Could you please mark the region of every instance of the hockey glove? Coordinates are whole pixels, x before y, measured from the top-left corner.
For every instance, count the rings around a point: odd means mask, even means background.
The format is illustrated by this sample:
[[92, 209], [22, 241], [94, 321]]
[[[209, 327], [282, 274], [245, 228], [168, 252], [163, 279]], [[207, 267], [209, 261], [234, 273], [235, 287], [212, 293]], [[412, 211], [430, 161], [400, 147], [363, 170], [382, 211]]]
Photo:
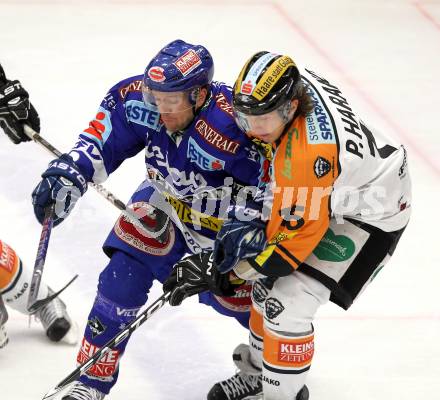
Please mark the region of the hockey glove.
[[229, 274], [220, 274], [213, 264], [213, 257], [211, 252], [193, 255], [182, 260], [175, 265], [172, 272], [163, 285], [164, 292], [171, 292], [169, 302], [173, 306], [180, 305], [184, 299], [199, 293], [209, 290], [215, 294], [221, 296], [233, 296], [235, 293], [235, 289], [239, 287], [245, 281], [239, 280], [230, 282]]
[[49, 164], [48, 168], [42, 175], [42, 180], [37, 186], [32, 193], [32, 201], [36, 217], [40, 224], [44, 221], [45, 208], [51, 204], [55, 204], [55, 209], [54, 226], [60, 224], [70, 213], [76, 202], [87, 190], [87, 181], [81, 173], [70, 155], [64, 154], [59, 158], [54, 160]]
[[[16, 144], [32, 140], [24, 133], [23, 124], [27, 124], [38, 133], [40, 130], [40, 120], [37, 112], [29, 100], [28, 92], [23, 88], [18, 80], [11, 81], [7, 80], [5, 84], [0, 83], [0, 126], [4, 131], [12, 142]], [[1, 79], [2, 71], [0, 66], [0, 77]]]
[[236, 267], [240, 260], [255, 257], [264, 250], [267, 244], [266, 231], [266, 223], [258, 219], [254, 219], [249, 221], [241, 221], [234, 217], [225, 222], [217, 235], [214, 246], [214, 260], [218, 270], [222, 273], [229, 271]]

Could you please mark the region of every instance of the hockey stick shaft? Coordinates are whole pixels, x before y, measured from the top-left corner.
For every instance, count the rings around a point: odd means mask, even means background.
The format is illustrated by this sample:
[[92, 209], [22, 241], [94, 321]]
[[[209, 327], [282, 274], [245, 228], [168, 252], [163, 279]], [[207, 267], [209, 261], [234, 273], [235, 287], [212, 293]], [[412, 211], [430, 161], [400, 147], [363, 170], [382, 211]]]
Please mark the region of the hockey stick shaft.
[[43, 272], [50, 236], [53, 225], [53, 219], [55, 211], [55, 203], [45, 209], [45, 216], [43, 221], [41, 233], [35, 262], [31, 281], [30, 288], [27, 305], [28, 310], [32, 308], [33, 304], [36, 302]]
[[[61, 157], [62, 153], [28, 125], [24, 124], [23, 127], [25, 133], [28, 137], [34, 141], [39, 144], [56, 157]], [[102, 186], [98, 184], [89, 183], [95, 190], [109, 201], [114, 205], [121, 211], [127, 211], [125, 204], [106, 189]], [[0, 63], [0, 84], [6, 84], [7, 80], [4, 70]]]
[[[59, 158], [62, 154], [61, 152], [46, 140], [38, 133], [26, 124], [24, 126], [24, 130], [27, 136], [50, 152], [50, 153]], [[89, 185], [92, 187], [100, 194], [119, 209], [119, 210], [123, 211], [127, 211], [125, 204], [117, 198], [110, 192], [101, 185], [89, 182]]]
[[[105, 188], [102, 185], [89, 182], [88, 185], [94, 188], [98, 193], [124, 213], [129, 216], [131, 220], [134, 225], [139, 225], [142, 229], [147, 231], [149, 236], [155, 238], [159, 237], [162, 233], [163, 230], [158, 232], [153, 232], [150, 227], [146, 226], [142, 219], [126, 206], [124, 203]], [[61, 156], [62, 153], [52, 145], [39, 134], [26, 124], [24, 126], [24, 130], [27, 136], [50, 152], [52, 154], [58, 157]]]
[[85, 373], [106, 354], [125, 339], [156, 312], [163, 307], [168, 300], [170, 293], [168, 292], [162, 295], [147, 308], [123, 330], [110, 340], [103, 346], [90, 358], [84, 363], [78, 367], [55, 387], [47, 393], [43, 398], [43, 400], [51, 398], [64, 389], [71, 383], [76, 380]]
[[37, 300], [43, 272], [46, 257], [52, 228], [53, 228], [53, 222], [55, 211], [55, 204], [53, 204], [45, 209], [45, 216], [43, 221], [39, 244], [32, 277], [30, 285], [30, 288], [27, 305], [27, 309], [30, 314], [34, 314], [62, 293], [79, 275], [75, 275], [61, 290], [50, 295], [43, 299]]

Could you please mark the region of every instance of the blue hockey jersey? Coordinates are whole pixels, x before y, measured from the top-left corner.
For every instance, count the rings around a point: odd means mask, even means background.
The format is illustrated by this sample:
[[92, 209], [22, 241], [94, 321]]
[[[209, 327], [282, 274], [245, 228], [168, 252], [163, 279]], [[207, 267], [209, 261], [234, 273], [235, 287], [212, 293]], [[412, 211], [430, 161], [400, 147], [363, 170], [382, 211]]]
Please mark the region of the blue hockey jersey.
[[148, 201], [154, 196], [156, 206], [158, 194], [168, 205], [167, 211], [187, 240], [196, 241], [203, 247], [207, 247], [203, 239], [213, 239], [220, 228], [222, 222], [221, 218], [230, 202], [230, 197], [244, 185], [256, 187], [267, 181], [269, 164], [258, 148], [235, 124], [231, 104], [231, 88], [222, 83], [213, 82], [207, 100], [192, 122], [184, 131], [176, 133], [167, 132], [157, 109], [144, 103], [142, 99], [142, 76], [138, 75], [124, 80], [114, 86], [103, 99], [95, 118], [81, 134], [70, 154], [88, 181], [101, 184], [126, 159], [138, 154], [141, 150], [145, 150], [146, 178], [129, 202]]

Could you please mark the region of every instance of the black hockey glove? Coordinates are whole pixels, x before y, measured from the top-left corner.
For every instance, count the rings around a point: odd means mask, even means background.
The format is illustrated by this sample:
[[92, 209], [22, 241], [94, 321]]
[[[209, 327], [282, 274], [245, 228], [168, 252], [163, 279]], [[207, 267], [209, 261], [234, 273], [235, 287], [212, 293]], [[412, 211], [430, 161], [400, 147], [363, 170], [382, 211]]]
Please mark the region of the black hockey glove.
[[28, 124], [35, 132], [40, 132], [40, 120], [37, 112], [29, 100], [28, 92], [23, 88], [18, 80], [6, 80], [0, 65], [0, 126], [4, 131], [12, 142], [16, 144], [32, 140], [24, 133], [23, 124]]
[[169, 302], [173, 306], [180, 305], [184, 299], [199, 293], [209, 290], [215, 294], [221, 296], [233, 296], [235, 293], [235, 289], [239, 287], [245, 281], [239, 280], [231, 282], [229, 278], [230, 274], [220, 274], [213, 263], [213, 257], [211, 252], [193, 255], [182, 260], [175, 265], [172, 272], [163, 285], [164, 292], [171, 292]]

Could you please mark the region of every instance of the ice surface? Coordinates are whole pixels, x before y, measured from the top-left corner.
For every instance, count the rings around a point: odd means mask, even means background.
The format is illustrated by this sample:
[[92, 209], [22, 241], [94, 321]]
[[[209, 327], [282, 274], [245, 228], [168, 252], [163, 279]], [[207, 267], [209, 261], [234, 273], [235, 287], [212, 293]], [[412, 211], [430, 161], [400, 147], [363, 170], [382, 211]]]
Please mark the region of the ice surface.
[[[412, 220], [392, 260], [358, 302], [347, 313], [331, 305], [322, 308], [316, 320], [316, 355], [309, 379], [311, 399], [373, 400], [437, 400], [440, 392], [440, 316], [438, 214], [440, 163], [439, 105], [440, 37], [440, 2], [424, 2], [371, 0], [367, 2], [356, 0], [267, 2], [168, 1], [0, 1], [0, 61], [9, 77], [22, 81], [41, 115], [43, 136], [61, 150], [69, 150], [79, 132], [88, 125], [107, 89], [122, 78], [141, 73], [148, 61], [161, 46], [177, 37], [205, 44], [216, 60], [216, 79], [232, 84], [243, 63], [253, 52], [262, 49], [289, 53], [301, 65], [309, 66], [338, 84], [366, 118], [407, 144], [414, 193]], [[109, 397], [115, 400], [153, 399], [158, 400], [202, 400], [213, 383], [232, 374], [231, 353], [235, 345], [246, 340], [246, 332], [232, 320], [216, 315], [214, 311], [191, 300], [178, 308], [165, 307], [135, 333], [122, 362], [119, 382]], [[70, 218], [52, 233], [44, 279], [56, 289], [77, 273], [81, 276], [62, 296], [82, 332], [94, 295], [98, 274], [107, 261], [100, 248], [119, 212], [90, 189]], [[0, 352], [0, 400], [37, 400], [75, 367], [76, 346], [50, 344], [37, 324], [27, 327], [27, 317], [12, 311], [7, 326], [11, 343]], [[33, 215], [30, 194], [50, 158], [45, 151], [32, 143], [13, 146], [3, 134], [0, 138], [0, 238], [14, 247], [29, 267], [33, 266], [40, 229]], [[124, 164], [104, 185], [126, 202], [144, 174], [142, 154]], [[150, 299], [160, 296], [160, 287], [155, 286]]]

